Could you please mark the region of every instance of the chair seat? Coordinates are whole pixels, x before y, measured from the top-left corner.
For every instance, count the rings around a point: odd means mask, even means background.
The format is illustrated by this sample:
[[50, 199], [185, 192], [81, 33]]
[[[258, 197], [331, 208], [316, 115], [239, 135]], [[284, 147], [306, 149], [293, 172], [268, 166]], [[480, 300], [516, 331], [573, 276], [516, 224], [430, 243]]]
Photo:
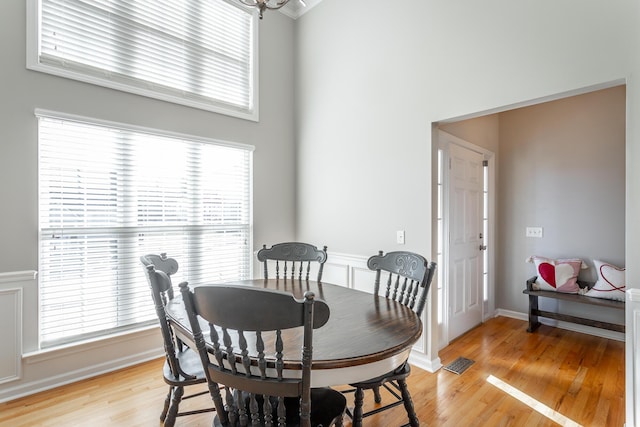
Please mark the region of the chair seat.
[[312, 426], [332, 426], [338, 419], [342, 419], [347, 404], [346, 399], [341, 392], [328, 388], [311, 389], [311, 398], [312, 402], [311, 409], [311, 418]]
[[165, 382], [172, 386], [186, 386], [196, 384], [206, 383], [206, 378], [199, 355], [188, 347], [185, 347], [184, 351], [176, 352], [176, 359], [182, 372], [177, 379], [173, 373], [169, 364], [166, 359], [163, 368], [163, 374]]
[[[341, 392], [328, 388], [311, 389], [311, 427], [328, 427], [333, 425], [337, 421], [342, 419], [346, 406], [346, 399]], [[299, 427], [300, 423], [298, 409], [299, 398], [285, 398], [287, 427]], [[222, 427], [217, 414], [213, 422], [214, 427]], [[274, 423], [277, 418], [275, 412], [277, 405], [277, 401], [271, 402], [274, 409]], [[260, 407], [262, 404], [262, 399], [257, 397]], [[246, 403], [248, 406], [248, 396]]]
[[396, 381], [402, 379], [406, 379], [410, 374], [411, 369], [409, 363], [405, 362], [403, 365], [388, 373], [372, 379], [361, 382], [355, 383], [350, 384], [350, 386], [359, 388], [364, 389], [371, 389], [376, 388], [381, 386], [385, 383], [391, 381]]

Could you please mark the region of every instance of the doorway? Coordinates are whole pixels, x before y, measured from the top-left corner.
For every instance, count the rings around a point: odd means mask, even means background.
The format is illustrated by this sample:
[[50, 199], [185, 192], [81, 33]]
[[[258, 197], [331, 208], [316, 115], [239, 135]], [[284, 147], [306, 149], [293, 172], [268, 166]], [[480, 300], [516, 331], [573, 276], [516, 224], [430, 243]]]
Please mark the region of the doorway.
[[[445, 230], [434, 234], [434, 250], [439, 256], [437, 298], [433, 305], [438, 318], [433, 326], [439, 338], [433, 343], [441, 348], [449, 342], [448, 313], [439, 309], [449, 302], [447, 293], [448, 255], [444, 246], [447, 226], [437, 227], [447, 220], [441, 200], [446, 194], [440, 188], [446, 185], [444, 176], [438, 176], [438, 193], [435, 189], [438, 166], [448, 154], [440, 136], [440, 130], [473, 143], [482, 153], [496, 153], [495, 159], [488, 159], [488, 209], [489, 232], [484, 235], [486, 239], [488, 266], [484, 289], [483, 320], [496, 314], [524, 319], [528, 304], [522, 293], [525, 281], [534, 274], [533, 268], [524, 261], [534, 254], [554, 258], [579, 257], [592, 265], [593, 259], [603, 258], [615, 265], [625, 266], [625, 86], [612, 83], [608, 88], [585, 88], [578, 93], [556, 95], [552, 99], [534, 100], [522, 105], [455, 118], [433, 123], [433, 183], [434, 229]], [[544, 230], [538, 238], [525, 235], [526, 227], [538, 227]], [[595, 281], [595, 270], [591, 268], [580, 273], [583, 280]], [[571, 315], [580, 315], [580, 307], [566, 306], [564, 310]], [[499, 210], [492, 204], [499, 198]], [[578, 206], [590, 206], [580, 210]]]
[[494, 156], [492, 152], [440, 130], [438, 136], [438, 263], [438, 308], [439, 348], [445, 347], [449, 342], [483, 322], [490, 310], [494, 305], [492, 300], [491, 262], [493, 251], [491, 246], [493, 229], [492, 222], [493, 203], [492, 172]]

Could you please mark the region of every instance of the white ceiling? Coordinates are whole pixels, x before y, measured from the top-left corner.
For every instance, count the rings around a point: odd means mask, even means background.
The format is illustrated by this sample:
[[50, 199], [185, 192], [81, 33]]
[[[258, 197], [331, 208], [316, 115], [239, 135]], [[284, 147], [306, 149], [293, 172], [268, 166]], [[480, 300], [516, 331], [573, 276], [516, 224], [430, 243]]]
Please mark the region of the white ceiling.
[[304, 0], [306, 7], [301, 4], [299, 0], [290, 0], [285, 6], [280, 9], [281, 12], [293, 19], [296, 19], [306, 13], [311, 9], [321, 2], [321, 0]]

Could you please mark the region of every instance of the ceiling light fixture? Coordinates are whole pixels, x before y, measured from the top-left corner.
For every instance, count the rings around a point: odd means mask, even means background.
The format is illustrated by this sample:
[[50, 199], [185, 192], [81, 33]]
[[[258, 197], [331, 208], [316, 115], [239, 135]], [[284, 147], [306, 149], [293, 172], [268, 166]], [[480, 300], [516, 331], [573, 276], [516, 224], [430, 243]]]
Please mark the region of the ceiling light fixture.
[[[268, 9], [269, 10], [276, 10], [281, 8], [289, 2], [289, 0], [238, 0], [243, 4], [250, 7], [255, 7], [259, 9], [259, 18], [262, 19], [263, 17], [263, 12]], [[306, 7], [304, 0], [298, 0], [302, 5]]]

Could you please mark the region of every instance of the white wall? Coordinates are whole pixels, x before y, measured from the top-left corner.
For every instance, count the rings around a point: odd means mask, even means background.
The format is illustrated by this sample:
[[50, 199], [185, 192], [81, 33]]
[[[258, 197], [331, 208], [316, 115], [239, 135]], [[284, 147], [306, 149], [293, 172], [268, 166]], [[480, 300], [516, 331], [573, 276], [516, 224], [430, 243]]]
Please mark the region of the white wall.
[[326, 242], [339, 252], [369, 254], [381, 248], [395, 249], [395, 230], [401, 227], [407, 230], [407, 248], [431, 254], [431, 178], [431, 123], [496, 109], [612, 81], [624, 80], [632, 72], [628, 57], [633, 1], [605, 4], [595, 0], [581, 2], [579, 7], [568, 3], [529, 3], [497, 1], [429, 2], [407, 1], [400, 7], [392, 2], [367, 8], [355, 0], [325, 0], [299, 20], [297, 54], [297, 129], [300, 175], [298, 209], [299, 236], [303, 239]]
[[639, 15], [637, 2], [630, 0], [611, 2], [588, 0], [579, 2], [486, 0], [481, 2], [437, 0], [376, 3], [375, 7], [356, 0], [325, 0], [298, 21], [297, 106], [298, 163], [300, 170], [298, 210], [298, 238], [324, 242], [334, 251], [353, 254], [370, 254], [379, 249], [395, 250], [395, 230], [406, 229], [406, 248], [434, 258], [432, 243], [432, 123], [487, 112], [503, 111], [515, 105], [617, 82], [627, 83], [626, 261], [628, 285], [640, 288], [640, 226], [633, 219], [640, 215], [640, 174], [634, 166], [640, 156], [640, 137], [637, 120], [640, 89], [634, 76], [640, 73], [638, 42]]
[[[295, 170], [293, 74], [294, 21], [280, 14], [274, 13], [260, 23], [260, 123], [247, 121], [26, 70], [26, 13], [24, 0], [2, 0], [0, 4], [0, 49], [2, 60], [0, 71], [0, 237], [0, 275], [5, 273], [10, 277], [16, 272], [32, 272], [38, 270], [37, 177], [37, 124], [33, 109], [40, 108], [193, 135], [254, 145], [254, 247], [260, 248], [262, 244], [293, 239], [295, 231]], [[0, 401], [56, 384], [160, 355], [162, 351], [161, 339], [155, 330], [126, 336], [87, 346], [66, 349], [41, 355], [33, 354], [22, 362], [21, 378], [0, 385]], [[28, 353], [37, 351], [37, 280], [13, 285], [7, 282], [6, 287], [21, 289], [22, 300], [23, 352]], [[3, 293], [5, 302], [10, 305], [13, 293]], [[0, 360], [12, 360], [3, 356]]]

